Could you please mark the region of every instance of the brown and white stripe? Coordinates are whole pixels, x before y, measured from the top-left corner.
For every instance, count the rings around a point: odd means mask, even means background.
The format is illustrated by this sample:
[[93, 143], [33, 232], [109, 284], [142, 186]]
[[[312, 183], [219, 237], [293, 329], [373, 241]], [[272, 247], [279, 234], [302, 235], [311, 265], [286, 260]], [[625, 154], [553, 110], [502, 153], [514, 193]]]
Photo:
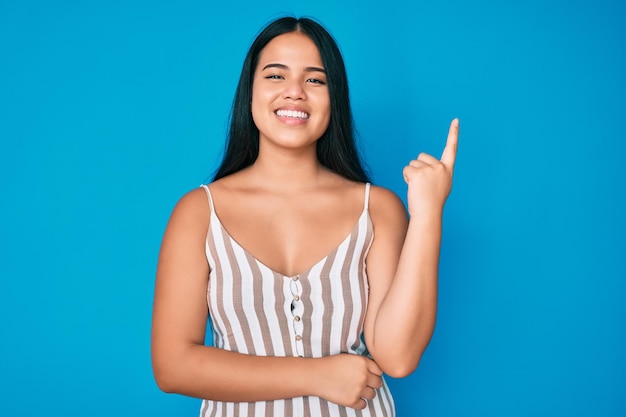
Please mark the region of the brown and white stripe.
[[[296, 276], [285, 276], [267, 267], [237, 243], [224, 228], [215, 212], [210, 191], [206, 185], [201, 186], [206, 190], [211, 210], [210, 224], [206, 242], [206, 255], [211, 269], [207, 297], [213, 335], [214, 346], [236, 352], [261, 356], [287, 356], [320, 357], [342, 353], [368, 355], [363, 336], [363, 325], [367, 305], [368, 285], [365, 267], [365, 260], [373, 239], [373, 228], [368, 209], [370, 183], [366, 184], [364, 209], [349, 235], [326, 256], [306, 271]], [[393, 400], [385, 382], [364, 410], [343, 407], [314, 396], [262, 402], [238, 403], [202, 400], [201, 417], [260, 416], [391, 417], [395, 415]]]

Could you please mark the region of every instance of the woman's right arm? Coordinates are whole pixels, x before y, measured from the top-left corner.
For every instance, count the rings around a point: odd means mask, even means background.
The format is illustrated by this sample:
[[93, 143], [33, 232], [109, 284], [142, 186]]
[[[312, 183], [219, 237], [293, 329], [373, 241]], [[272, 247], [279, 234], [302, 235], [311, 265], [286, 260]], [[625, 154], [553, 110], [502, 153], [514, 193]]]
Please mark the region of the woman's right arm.
[[199, 188], [190, 192], [179, 201], [172, 214], [163, 238], [158, 264], [153, 311], [152, 336], [151, 342], [153, 370], [157, 384], [163, 391], [221, 401], [244, 402], [283, 399], [301, 396], [315, 395], [339, 404], [355, 408], [363, 408], [365, 404], [361, 398], [373, 398], [374, 389], [382, 384], [380, 377], [381, 371], [373, 361], [357, 355], [340, 355], [316, 359], [289, 357], [266, 357], [242, 354], [204, 345], [208, 310], [206, 300], [209, 272], [205, 251], [205, 243], [210, 217], [210, 212], [205, 191]]

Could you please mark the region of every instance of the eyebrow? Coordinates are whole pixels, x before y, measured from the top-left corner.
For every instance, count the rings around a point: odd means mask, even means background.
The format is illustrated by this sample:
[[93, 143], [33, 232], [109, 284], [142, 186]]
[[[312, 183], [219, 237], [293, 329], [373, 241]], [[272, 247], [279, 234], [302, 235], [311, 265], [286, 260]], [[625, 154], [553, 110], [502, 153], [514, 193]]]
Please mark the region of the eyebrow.
[[[271, 63], [266, 65], [265, 65], [262, 70], [264, 70], [270, 68], [277, 68], [286, 70], [290, 68], [286, 65], [278, 63]], [[325, 69], [318, 67], [310, 66], [305, 68], [305, 72], [319, 72], [326, 73]]]

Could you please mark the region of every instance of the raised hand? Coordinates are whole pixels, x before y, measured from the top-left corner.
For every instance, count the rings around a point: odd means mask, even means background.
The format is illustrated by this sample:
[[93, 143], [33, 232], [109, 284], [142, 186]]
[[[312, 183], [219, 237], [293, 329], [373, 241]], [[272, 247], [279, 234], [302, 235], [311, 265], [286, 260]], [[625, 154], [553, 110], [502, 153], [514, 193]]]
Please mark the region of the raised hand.
[[441, 211], [450, 192], [458, 142], [459, 121], [455, 118], [451, 123], [446, 144], [440, 160], [426, 153], [420, 153], [417, 159], [411, 161], [403, 170], [403, 176], [408, 185], [408, 208], [411, 216], [430, 211], [436, 210]]
[[321, 372], [316, 389], [318, 396], [336, 404], [356, 409], [364, 409], [366, 405], [366, 400], [375, 398], [375, 390], [382, 386], [382, 371], [374, 361], [361, 355], [351, 354], [340, 354], [326, 357], [319, 358], [319, 364], [316, 368]]

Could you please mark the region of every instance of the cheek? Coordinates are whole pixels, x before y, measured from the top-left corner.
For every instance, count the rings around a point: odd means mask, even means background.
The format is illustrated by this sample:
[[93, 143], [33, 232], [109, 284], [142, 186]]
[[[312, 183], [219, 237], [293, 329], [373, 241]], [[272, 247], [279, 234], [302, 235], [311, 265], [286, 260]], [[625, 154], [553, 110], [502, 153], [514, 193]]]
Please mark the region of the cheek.
[[252, 91], [251, 106], [251, 111], [254, 122], [258, 125], [259, 118], [261, 117], [263, 108], [263, 99], [262, 95], [258, 90], [253, 87]]
[[331, 108], [330, 101], [327, 96], [325, 101], [323, 101], [323, 106], [325, 107], [326, 111], [326, 116], [324, 122], [325, 128], [327, 128], [329, 123], [330, 123], [331, 113]]
[[263, 119], [262, 114], [261, 112], [255, 104], [255, 103], [254, 99], [252, 102], [251, 109], [251, 113], [254, 125], [255, 125], [259, 130], [261, 125], [262, 127]]
[[266, 108], [266, 109], [270, 107], [273, 100], [274, 94], [271, 89], [260, 87], [255, 87], [256, 83], [252, 87], [251, 106], [258, 108], [256, 109]]

